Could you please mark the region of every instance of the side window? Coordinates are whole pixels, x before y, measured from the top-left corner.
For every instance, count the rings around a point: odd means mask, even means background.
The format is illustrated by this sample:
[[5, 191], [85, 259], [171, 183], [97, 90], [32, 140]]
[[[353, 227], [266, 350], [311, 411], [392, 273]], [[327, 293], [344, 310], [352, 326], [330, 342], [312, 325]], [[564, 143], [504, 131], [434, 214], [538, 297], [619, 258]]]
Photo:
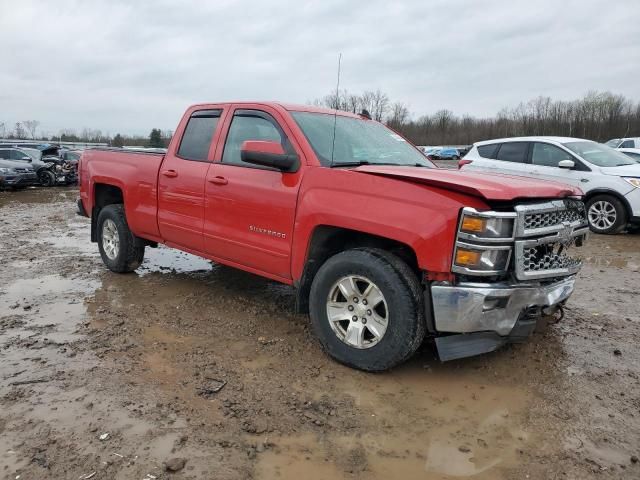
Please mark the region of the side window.
[[286, 139], [274, 122], [266, 118], [259, 113], [254, 114], [242, 112], [234, 115], [226, 140], [222, 160], [223, 163], [252, 167], [255, 168], [254, 165], [246, 163], [241, 160], [241, 147], [244, 142], [249, 140], [270, 141], [278, 142], [284, 146]]
[[532, 159], [532, 163], [536, 165], [553, 167], [557, 167], [559, 162], [563, 160], [573, 160], [572, 155], [553, 145], [536, 142], [533, 144]]
[[484, 158], [488, 158], [492, 159], [495, 158], [495, 154], [497, 149], [500, 144], [491, 144], [487, 145], [482, 145], [477, 147], [478, 152], [480, 156]]
[[190, 118], [184, 132], [178, 151], [177, 156], [186, 160], [201, 161], [207, 161], [207, 157], [214, 133], [220, 117], [221, 110], [203, 110], [194, 112]]
[[0, 159], [10, 159], [10, 151], [8, 150], [1, 150], [0, 148]]
[[618, 148], [634, 148], [634, 144], [633, 140], [626, 140], [619, 145]]
[[528, 142], [508, 142], [502, 144], [497, 152], [496, 159], [504, 161], [521, 163], [525, 163], [527, 154], [528, 146]]
[[21, 160], [25, 157], [27, 156], [27, 155], [18, 150], [11, 150], [11, 154], [10, 158], [13, 160]]

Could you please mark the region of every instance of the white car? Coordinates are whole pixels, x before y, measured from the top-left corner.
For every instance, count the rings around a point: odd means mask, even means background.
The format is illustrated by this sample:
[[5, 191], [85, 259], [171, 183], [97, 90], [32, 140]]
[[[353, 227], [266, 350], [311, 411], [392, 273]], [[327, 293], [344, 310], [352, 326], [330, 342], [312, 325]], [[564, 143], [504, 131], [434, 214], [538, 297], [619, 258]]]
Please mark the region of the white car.
[[609, 140], [605, 144], [610, 147], [617, 149], [627, 148], [631, 148], [640, 149], [640, 137], [629, 137], [627, 138], [617, 138]]
[[638, 163], [640, 163], [640, 148], [619, 148], [617, 150], [623, 153]]
[[636, 224], [640, 223], [640, 165], [622, 153], [602, 144], [587, 140], [574, 138], [540, 136], [534, 137], [507, 138], [475, 143], [471, 149], [460, 162], [460, 169], [465, 170], [478, 170], [552, 180], [577, 186], [584, 192], [588, 218], [591, 230], [597, 233], [619, 233], [630, 223]]

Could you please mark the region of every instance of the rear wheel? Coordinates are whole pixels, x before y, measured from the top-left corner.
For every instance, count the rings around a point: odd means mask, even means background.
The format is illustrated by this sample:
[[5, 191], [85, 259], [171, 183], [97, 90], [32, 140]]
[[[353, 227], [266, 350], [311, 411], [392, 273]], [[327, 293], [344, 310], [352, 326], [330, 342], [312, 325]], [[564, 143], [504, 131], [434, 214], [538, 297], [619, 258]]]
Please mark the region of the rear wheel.
[[144, 257], [145, 245], [143, 240], [135, 236], [130, 230], [127, 224], [123, 205], [117, 204], [115, 205], [109, 205], [103, 208], [98, 215], [97, 228], [99, 249], [104, 264], [111, 270], [118, 273], [125, 273], [134, 271], [142, 262]]
[[589, 225], [593, 232], [603, 234], [612, 234], [619, 233], [626, 226], [627, 220], [627, 216], [625, 207], [620, 200], [610, 195], [597, 195], [589, 200], [586, 206]]
[[327, 353], [341, 363], [366, 371], [382, 371], [393, 367], [407, 360], [421, 344], [425, 334], [425, 318], [419, 282], [407, 264], [394, 255], [379, 249], [355, 249], [340, 253], [332, 257], [320, 268], [313, 281], [310, 296], [310, 312], [313, 328], [321, 344]]

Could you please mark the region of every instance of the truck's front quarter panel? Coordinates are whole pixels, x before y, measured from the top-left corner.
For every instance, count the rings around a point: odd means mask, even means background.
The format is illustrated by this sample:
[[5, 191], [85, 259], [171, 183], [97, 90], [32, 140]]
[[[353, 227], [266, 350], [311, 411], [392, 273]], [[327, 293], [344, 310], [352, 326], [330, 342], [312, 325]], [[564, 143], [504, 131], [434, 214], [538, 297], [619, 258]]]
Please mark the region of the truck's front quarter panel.
[[487, 208], [486, 204], [480, 200], [466, 195], [395, 179], [337, 168], [333, 169], [319, 167], [307, 169], [300, 189], [292, 249], [292, 277], [298, 281], [302, 276], [314, 230], [319, 226], [330, 226], [343, 228], [394, 240], [410, 247], [415, 254], [420, 269], [432, 273], [450, 273], [453, 246], [460, 209], [466, 206]]

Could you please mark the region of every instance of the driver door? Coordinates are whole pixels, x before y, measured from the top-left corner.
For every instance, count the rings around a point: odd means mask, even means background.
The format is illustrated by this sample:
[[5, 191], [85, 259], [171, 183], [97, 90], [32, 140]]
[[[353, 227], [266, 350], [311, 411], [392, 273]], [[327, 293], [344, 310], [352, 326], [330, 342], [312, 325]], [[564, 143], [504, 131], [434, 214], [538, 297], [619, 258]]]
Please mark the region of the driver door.
[[[567, 184], [581, 188], [583, 190], [587, 190], [589, 179], [591, 172], [581, 162], [568, 152], [554, 145], [542, 142], [533, 142], [531, 152], [531, 166], [533, 176], [540, 178]], [[572, 160], [576, 165], [573, 169], [561, 168], [558, 165], [561, 160]]]
[[[217, 157], [207, 174], [204, 231], [205, 251], [214, 256], [249, 268], [268, 276], [286, 279], [290, 278], [291, 247], [298, 193], [304, 167], [304, 158], [300, 149], [290, 141], [293, 136], [276, 110], [259, 105], [243, 105], [242, 108], [236, 108], [222, 135], [225, 139], [224, 150], [215, 152]], [[243, 162], [241, 158], [241, 144], [248, 140], [263, 140], [279, 142], [286, 153], [295, 153], [300, 157], [301, 165], [297, 172], [286, 173], [273, 168], [263, 167]]]

